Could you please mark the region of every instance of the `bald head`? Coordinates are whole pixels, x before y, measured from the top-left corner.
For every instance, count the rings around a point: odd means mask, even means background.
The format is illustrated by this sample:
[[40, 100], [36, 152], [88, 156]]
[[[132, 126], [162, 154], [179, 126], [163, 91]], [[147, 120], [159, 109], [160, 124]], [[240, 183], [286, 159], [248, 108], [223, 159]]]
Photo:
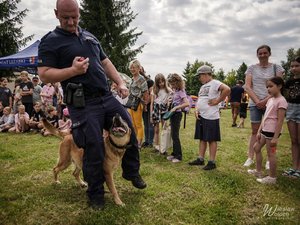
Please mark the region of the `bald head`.
[[78, 8], [79, 8], [78, 4], [76, 0], [57, 0], [56, 3], [56, 9], [58, 10], [68, 7], [75, 8], [73, 7]]
[[77, 26], [78, 28], [79, 16], [80, 16], [79, 12], [79, 8], [78, 4], [76, 0], [57, 0], [56, 5], [55, 14], [60, 23], [60, 26], [62, 29], [72, 33], [77, 33], [78, 31]]

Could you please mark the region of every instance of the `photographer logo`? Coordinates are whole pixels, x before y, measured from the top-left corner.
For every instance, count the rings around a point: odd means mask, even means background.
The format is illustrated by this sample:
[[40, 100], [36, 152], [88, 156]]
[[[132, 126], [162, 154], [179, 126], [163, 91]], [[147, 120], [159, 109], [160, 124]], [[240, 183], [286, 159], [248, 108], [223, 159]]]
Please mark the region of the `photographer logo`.
[[292, 217], [292, 216], [295, 212], [295, 208], [289, 207], [281, 207], [277, 205], [273, 206], [269, 205], [270, 204], [265, 204], [263, 208], [263, 217], [276, 217], [278, 219], [287, 219]]

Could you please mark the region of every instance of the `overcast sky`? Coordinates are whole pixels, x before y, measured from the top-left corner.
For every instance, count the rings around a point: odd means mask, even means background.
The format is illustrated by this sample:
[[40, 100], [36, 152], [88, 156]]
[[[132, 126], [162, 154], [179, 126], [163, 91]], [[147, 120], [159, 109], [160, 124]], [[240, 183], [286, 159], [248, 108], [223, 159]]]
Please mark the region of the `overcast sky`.
[[[270, 61], [278, 63], [282, 60], [286, 61], [287, 49], [292, 48], [300, 48], [300, 0], [237, 0], [233, 1], [217, 0], [131, 0], [132, 11], [139, 14], [132, 23], [132, 27], [137, 27], [137, 31], [143, 31], [137, 42], [137, 46], [147, 43], [142, 53], [137, 56], [148, 74], [154, 76], [160, 72], [166, 75], [172, 72], [182, 74], [188, 61], [192, 63], [197, 60], [210, 62], [216, 70], [222, 68], [227, 72], [233, 69], [237, 69], [244, 62], [248, 65], [257, 63], [256, 52], [257, 47], [262, 44], [269, 44], [272, 49], [272, 56]], [[55, 6], [56, 0], [23, 0], [18, 4], [19, 10], [27, 8], [29, 12], [23, 21], [24, 23], [23, 34], [28, 35], [35, 34], [34, 40], [39, 39], [49, 31], [54, 29], [58, 23], [53, 10]]]

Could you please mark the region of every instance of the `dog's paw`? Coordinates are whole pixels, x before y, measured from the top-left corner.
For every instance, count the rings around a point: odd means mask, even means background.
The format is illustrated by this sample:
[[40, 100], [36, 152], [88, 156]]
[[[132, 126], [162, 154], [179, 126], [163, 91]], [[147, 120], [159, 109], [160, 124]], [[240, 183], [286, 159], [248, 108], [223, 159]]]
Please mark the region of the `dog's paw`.
[[116, 205], [123, 207], [125, 207], [125, 203], [121, 202], [123, 201], [117, 202], [115, 200]]
[[88, 187], [87, 183], [83, 182], [81, 182], [80, 185], [81, 188], [85, 188]]
[[116, 205], [124, 207], [125, 205], [126, 204], [122, 202], [120, 198], [116, 197], [115, 196], [114, 201]]
[[61, 183], [58, 179], [57, 181], [56, 179], [55, 184], [60, 185]]

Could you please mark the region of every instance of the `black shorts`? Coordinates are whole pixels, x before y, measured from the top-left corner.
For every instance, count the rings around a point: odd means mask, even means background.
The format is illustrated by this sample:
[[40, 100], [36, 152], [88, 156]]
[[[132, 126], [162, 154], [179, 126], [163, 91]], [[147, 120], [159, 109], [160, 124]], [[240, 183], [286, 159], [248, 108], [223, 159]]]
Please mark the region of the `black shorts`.
[[[269, 132], [261, 130], [260, 134], [261, 132], [262, 136], [263, 134], [265, 138], [268, 139], [272, 139], [273, 138], [275, 133], [273, 132]], [[280, 137], [281, 133], [280, 133], [278, 137]]]
[[247, 112], [239, 112], [239, 117], [242, 118], [247, 118]]
[[209, 142], [216, 141], [221, 141], [220, 128], [219, 119], [213, 120], [208, 120], [201, 117], [200, 118], [199, 120], [196, 120], [195, 131], [194, 139], [200, 139], [200, 140]]

